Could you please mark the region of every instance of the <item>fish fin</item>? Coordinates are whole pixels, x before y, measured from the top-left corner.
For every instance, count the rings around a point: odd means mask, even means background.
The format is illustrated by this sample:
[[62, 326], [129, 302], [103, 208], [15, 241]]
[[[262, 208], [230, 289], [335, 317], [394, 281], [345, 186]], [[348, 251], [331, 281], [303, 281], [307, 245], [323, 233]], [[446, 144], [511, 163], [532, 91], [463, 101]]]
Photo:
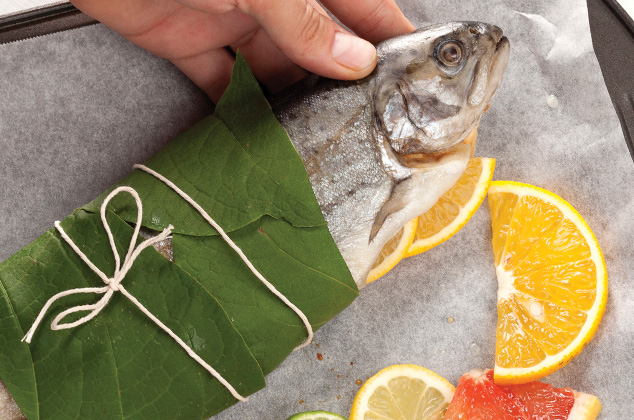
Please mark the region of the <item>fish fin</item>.
[[461, 144], [451, 147], [448, 151], [438, 154], [420, 155], [412, 154], [407, 156], [409, 167], [411, 174], [408, 178], [399, 181], [395, 180], [389, 197], [378, 212], [370, 232], [369, 243], [371, 243], [380, 231], [386, 221], [390, 216], [403, 210], [413, 200], [415, 196], [421, 193], [421, 176], [425, 177], [432, 176], [440, 168], [452, 161], [462, 162], [461, 173], [463, 173], [471, 153], [471, 144]]
[[379, 232], [387, 218], [391, 215], [400, 211], [403, 210], [408, 203], [407, 197], [408, 197], [409, 186], [408, 179], [393, 184], [389, 199], [384, 203], [378, 213], [372, 226], [368, 243], [371, 243]]

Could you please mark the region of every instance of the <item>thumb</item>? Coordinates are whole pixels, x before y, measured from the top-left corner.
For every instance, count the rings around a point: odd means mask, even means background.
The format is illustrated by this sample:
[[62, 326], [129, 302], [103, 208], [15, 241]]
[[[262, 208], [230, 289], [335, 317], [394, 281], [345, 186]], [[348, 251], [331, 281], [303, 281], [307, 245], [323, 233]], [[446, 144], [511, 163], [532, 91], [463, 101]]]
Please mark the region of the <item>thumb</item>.
[[238, 2], [240, 9], [254, 18], [264, 29], [273, 41], [288, 58], [308, 71], [330, 78], [347, 80], [358, 79], [368, 75], [376, 66], [376, 50], [372, 44], [347, 32], [327, 16], [321, 13], [306, 0], [244, 0]]

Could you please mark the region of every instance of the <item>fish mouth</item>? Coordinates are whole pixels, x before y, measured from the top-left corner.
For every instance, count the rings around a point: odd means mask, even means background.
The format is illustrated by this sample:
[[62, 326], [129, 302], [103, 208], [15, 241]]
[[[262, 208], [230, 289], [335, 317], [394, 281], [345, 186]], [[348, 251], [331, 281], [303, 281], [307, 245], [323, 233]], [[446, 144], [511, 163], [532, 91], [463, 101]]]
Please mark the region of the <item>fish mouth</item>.
[[[493, 94], [496, 92], [500, 82], [508, 64], [510, 53], [510, 43], [509, 39], [505, 36], [501, 36], [497, 42], [493, 60], [491, 64], [490, 70], [491, 78], [497, 82], [493, 90]], [[493, 95], [491, 95], [490, 101]]]
[[503, 50], [510, 47], [510, 43], [509, 39], [505, 36], [501, 36], [501, 37], [498, 41], [496, 47], [496, 54], [500, 52], [500, 50]]
[[494, 59], [501, 55], [508, 55], [510, 48], [510, 42], [508, 38], [503, 34], [503, 30], [501, 28], [491, 25], [494, 29], [490, 32], [494, 37], [494, 39], [497, 38], [496, 46], [495, 48]]

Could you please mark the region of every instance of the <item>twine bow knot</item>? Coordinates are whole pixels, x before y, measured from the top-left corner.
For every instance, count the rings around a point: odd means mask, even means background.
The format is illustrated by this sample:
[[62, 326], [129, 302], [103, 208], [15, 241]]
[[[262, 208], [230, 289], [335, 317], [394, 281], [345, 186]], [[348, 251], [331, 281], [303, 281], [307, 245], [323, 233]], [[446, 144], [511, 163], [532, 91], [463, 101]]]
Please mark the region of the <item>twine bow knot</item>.
[[[124, 287], [121, 283], [132, 266], [135, 260], [144, 249], [168, 238], [173, 228], [171, 225], [155, 237], [149, 239], [136, 246], [142, 219], [142, 204], [140, 198], [134, 189], [125, 186], [117, 188], [110, 193], [104, 201], [101, 207], [101, 219], [108, 236], [115, 261], [115, 270], [113, 276], [109, 277], [93, 264], [90, 260], [69, 237], [61, 226], [59, 221], [55, 221], [55, 227], [63, 238], [86, 264], [100, 277], [106, 286], [101, 287], [92, 287], [72, 289], [58, 293], [49, 299], [40, 312], [30, 329], [22, 340], [30, 343], [36, 330], [49, 308], [57, 300], [69, 295], [93, 293], [103, 295], [96, 303], [84, 305], [78, 305], [67, 309], [58, 314], [51, 323], [51, 330], [57, 330], [70, 329], [88, 322], [97, 316], [107, 305], [115, 292], [120, 292], [138, 305], [143, 312], [147, 311]], [[121, 265], [120, 257], [115, 244], [113, 235], [106, 218], [106, 208], [111, 199], [121, 192], [127, 192], [134, 197], [137, 207], [137, 221], [123, 265]], [[63, 319], [74, 312], [88, 312], [88, 314], [72, 322], [62, 323]]]
[[[120, 292], [125, 296], [156, 324], [173, 338], [187, 353], [225, 386], [235, 398], [241, 401], [247, 401], [249, 398], [244, 397], [214, 369], [191, 349], [186, 343], [156, 317], [132, 295], [124, 288], [121, 282], [128, 272], [136, 259], [144, 249], [170, 237], [173, 228], [171, 224], [157, 236], [146, 240], [135, 247], [141, 226], [142, 216], [142, 203], [137, 192], [131, 187], [122, 186], [117, 188], [110, 193], [104, 201], [101, 207], [101, 219], [108, 236], [115, 260], [115, 274], [110, 278], [97, 267], [92, 262], [77, 246], [62, 228], [59, 221], [55, 221], [55, 226], [62, 237], [85, 263], [102, 279], [106, 286], [102, 287], [93, 287], [72, 289], [58, 293], [49, 299], [41, 310], [29, 331], [22, 340], [30, 343], [37, 328], [51, 305], [60, 298], [74, 294], [90, 293], [103, 294], [102, 298], [94, 304], [80, 305], [66, 309], [56, 316], [51, 324], [51, 330], [70, 329], [88, 322], [98, 315], [106, 306], [115, 292]], [[112, 232], [106, 218], [106, 208], [111, 199], [121, 192], [126, 192], [132, 195], [135, 200], [137, 208], [137, 221], [123, 265], [121, 263]], [[73, 322], [61, 323], [63, 319], [71, 313], [90, 311], [86, 315]]]
[[[132, 187], [122, 186], [112, 191], [103, 202], [101, 208], [101, 219], [108, 236], [115, 261], [115, 271], [112, 277], [109, 277], [93, 264], [90, 260], [77, 246], [64, 231], [59, 221], [55, 221], [55, 226], [62, 237], [76, 253], [106, 284], [102, 287], [92, 287], [71, 289], [58, 293], [50, 298], [43, 307], [29, 330], [22, 340], [30, 343], [36, 330], [47, 312], [54, 302], [68, 295], [92, 293], [103, 295], [96, 303], [71, 307], [58, 314], [51, 323], [51, 330], [70, 329], [86, 323], [96, 317], [107, 305], [115, 292], [119, 292], [125, 296], [158, 326], [174, 339], [186, 352], [222, 384], [226, 387], [235, 398], [245, 402], [249, 399], [244, 397], [214, 369], [191, 349], [184, 341], [150, 312], [132, 295], [127, 291], [121, 283], [137, 258], [144, 249], [170, 237], [174, 226], [170, 225], [157, 236], [149, 239], [136, 246], [142, 220], [142, 203], [138, 194]], [[121, 192], [126, 192], [132, 195], [135, 200], [137, 209], [137, 220], [127, 253], [122, 266], [112, 232], [106, 218], [106, 208], [111, 199]], [[311, 342], [313, 335], [312, 327], [305, 314], [291, 302], [269, 282], [262, 275], [253, 265], [241, 250], [203, 208], [188, 195], [169, 180], [151, 169], [143, 165], [134, 165], [134, 169], [140, 169], [159, 179], [171, 188], [198, 211], [208, 223], [214, 227], [225, 241], [230, 245], [256, 277], [274, 294], [299, 316], [306, 327], [308, 334], [307, 339], [295, 349], [302, 348]], [[90, 313], [72, 322], [62, 323], [63, 318], [73, 313], [86, 311]]]

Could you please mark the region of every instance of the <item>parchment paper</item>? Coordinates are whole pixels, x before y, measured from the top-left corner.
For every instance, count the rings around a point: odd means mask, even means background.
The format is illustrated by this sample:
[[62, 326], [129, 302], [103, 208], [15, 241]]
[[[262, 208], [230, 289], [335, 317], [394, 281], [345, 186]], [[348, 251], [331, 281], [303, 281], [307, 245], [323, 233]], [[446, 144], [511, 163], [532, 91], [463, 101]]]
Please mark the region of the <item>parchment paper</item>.
[[[513, 180], [538, 185], [559, 194], [577, 208], [593, 229], [605, 254], [610, 281], [608, 307], [596, 337], [580, 355], [545, 381], [598, 395], [605, 407], [600, 419], [624, 419], [632, 416], [634, 326], [630, 320], [634, 310], [634, 236], [631, 224], [634, 219], [634, 168], [592, 50], [585, 2], [581, 0], [488, 1], [400, 0], [399, 5], [416, 26], [452, 20], [479, 20], [499, 25], [511, 41], [511, 57], [508, 69], [494, 102], [482, 121], [476, 154], [498, 159], [494, 179]], [[84, 204], [129, 172], [133, 163], [142, 162], [187, 127], [213, 109], [206, 97], [170, 64], [134, 46], [101, 25], [0, 46], [0, 240], [0, 261], [23, 247], [77, 207]], [[494, 361], [497, 286], [492, 256], [489, 207], [485, 203], [465, 228], [448, 242], [424, 254], [403, 261], [385, 277], [365, 288], [358, 299], [345, 311], [316, 333], [314, 344], [290, 356], [268, 379], [268, 387], [214, 418], [277, 420], [303, 410], [324, 409], [347, 415], [361, 382], [388, 365], [409, 362], [428, 367], [456, 384], [461, 374], [471, 369], [491, 367]], [[558, 106], [552, 108], [547, 105], [549, 95], [557, 97]]]

